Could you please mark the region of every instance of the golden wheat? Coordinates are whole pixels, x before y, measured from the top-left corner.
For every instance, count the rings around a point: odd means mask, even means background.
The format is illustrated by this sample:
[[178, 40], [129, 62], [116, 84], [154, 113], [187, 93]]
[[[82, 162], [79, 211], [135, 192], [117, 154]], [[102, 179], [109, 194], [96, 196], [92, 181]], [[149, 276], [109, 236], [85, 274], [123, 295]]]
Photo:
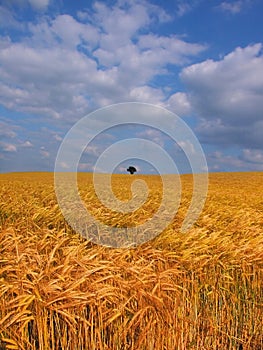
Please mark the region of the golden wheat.
[[[39, 350], [130, 350], [243, 349], [256, 350], [263, 349], [263, 213], [263, 173], [211, 174], [206, 205], [199, 219], [187, 233], [181, 233], [180, 228], [190, 203], [192, 192], [192, 176], [186, 175], [181, 177], [183, 193], [179, 210], [176, 217], [163, 233], [151, 241], [132, 249], [113, 249], [93, 244], [74, 232], [63, 218], [55, 197], [52, 174], [41, 173], [0, 174], [0, 349]], [[110, 225], [116, 226], [135, 225], [148, 219], [160, 204], [161, 186], [160, 177], [135, 175], [149, 184], [149, 198], [142, 208], [131, 214], [112, 213], [100, 203], [93, 189], [91, 174], [79, 174], [79, 188], [82, 198], [93, 215]], [[130, 188], [132, 176], [114, 175], [112, 183], [114, 193], [123, 201], [131, 198]]]

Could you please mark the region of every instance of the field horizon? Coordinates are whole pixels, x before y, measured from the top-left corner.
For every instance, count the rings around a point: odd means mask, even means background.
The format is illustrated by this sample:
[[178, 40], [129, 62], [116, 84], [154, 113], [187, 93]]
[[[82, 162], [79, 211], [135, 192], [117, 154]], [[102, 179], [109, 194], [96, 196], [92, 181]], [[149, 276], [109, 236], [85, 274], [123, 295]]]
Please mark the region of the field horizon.
[[[48, 173], [46, 174], [56, 173], [52, 170], [53, 171], [43, 171], [39, 170], [37, 171], [33, 170], [31, 171], [16, 171], [0, 172], [0, 176], [2, 175], [23, 174], [43, 174]], [[263, 173], [263, 171], [255, 170], [249, 170], [251, 171], [245, 170], [247, 171], [216, 171], [206, 172], [209, 174], [246, 174], [244, 173], [250, 174], [259, 173]], [[141, 175], [160, 176], [160, 174], [140, 173], [136, 173], [132, 175], [127, 173], [123, 173], [119, 172], [121, 173], [114, 173], [111, 175], [117, 175], [132, 176]], [[77, 173], [88, 174], [92, 174], [95, 172], [91, 171], [77, 171]], [[192, 173], [182, 173], [178, 175], [192, 175]], [[162, 175], [176, 175], [178, 174], [167, 173], [165, 174]], [[103, 173], [98, 173], [101, 174], [105, 174]], [[67, 171], [64, 172], [67, 173]]]

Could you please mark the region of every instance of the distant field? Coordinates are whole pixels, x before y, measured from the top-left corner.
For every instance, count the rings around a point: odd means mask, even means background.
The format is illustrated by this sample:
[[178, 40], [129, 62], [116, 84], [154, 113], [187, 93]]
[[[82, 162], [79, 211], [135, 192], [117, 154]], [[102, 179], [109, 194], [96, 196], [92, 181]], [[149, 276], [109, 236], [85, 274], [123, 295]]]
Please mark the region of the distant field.
[[[0, 175], [0, 349], [40, 350], [154, 350], [218, 349], [259, 350], [263, 348], [263, 173], [221, 173], [209, 175], [209, 190], [204, 210], [189, 232], [181, 234], [180, 229], [192, 197], [192, 175], [181, 176], [183, 194], [179, 210], [173, 221], [162, 234], [151, 241], [132, 249], [115, 249], [95, 245], [74, 232], [62, 217], [54, 192], [53, 173], [17, 173]], [[149, 184], [149, 198], [142, 208], [131, 214], [112, 213], [101, 205], [94, 192], [91, 175], [81, 173], [79, 177], [79, 190], [83, 200], [91, 213], [108, 225], [129, 227], [145, 221], [156, 211], [160, 200], [162, 187], [159, 176], [127, 175], [114, 175], [112, 181], [113, 191], [120, 200], [128, 200], [131, 196], [130, 186], [133, 179], [142, 178]]]

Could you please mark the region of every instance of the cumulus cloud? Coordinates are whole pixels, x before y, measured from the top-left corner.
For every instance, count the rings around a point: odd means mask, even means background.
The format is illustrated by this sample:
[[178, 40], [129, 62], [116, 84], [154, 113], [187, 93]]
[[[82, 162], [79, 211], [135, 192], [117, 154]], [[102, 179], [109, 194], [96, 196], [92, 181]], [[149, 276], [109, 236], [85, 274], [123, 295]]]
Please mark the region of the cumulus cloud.
[[40, 10], [45, 9], [48, 7], [50, 0], [28, 0], [29, 4], [35, 8]]
[[191, 104], [188, 98], [187, 93], [182, 92], [178, 92], [176, 93], [171, 95], [164, 105], [167, 108], [176, 114], [181, 117], [184, 116], [189, 115], [187, 114], [191, 113], [192, 107], [191, 109]]
[[166, 137], [163, 133], [158, 130], [156, 130], [151, 128], [147, 128], [143, 131], [137, 132], [136, 135], [138, 138], [142, 138], [147, 139], [156, 143], [162, 147], [163, 149], [164, 145], [164, 142]]
[[[66, 14], [51, 18], [47, 16], [39, 16], [37, 20], [27, 25], [27, 34], [20, 40], [13, 41], [4, 37], [0, 37], [0, 73], [1, 77], [0, 90], [0, 102], [7, 108], [36, 115], [42, 115], [51, 119], [77, 120], [92, 109], [108, 104], [126, 101], [141, 101], [155, 103], [159, 103], [166, 98], [161, 88], [152, 88], [149, 83], [157, 76], [169, 73], [168, 64], [177, 65], [189, 62], [190, 58], [195, 56], [205, 49], [203, 45], [187, 42], [175, 36], [162, 36], [153, 34], [154, 24], [169, 20], [170, 16], [159, 7], [143, 1], [120, 1], [111, 6], [101, 2], [95, 2], [90, 13], [79, 15], [80, 20]], [[48, 1], [31, 0], [31, 5], [37, 7], [43, 7], [48, 5]]]
[[33, 144], [28, 140], [24, 142], [20, 145], [22, 146], [20, 147], [29, 148], [33, 147]]
[[56, 133], [52, 135], [54, 136], [53, 137], [56, 141], [61, 142], [63, 139], [61, 136]]
[[148, 62], [148, 59], [156, 64], [160, 63], [163, 64], [164, 62], [174, 64], [180, 65], [187, 62], [189, 57], [196, 55], [205, 49], [205, 46], [203, 45], [193, 43], [189, 43], [181, 39], [176, 36], [159, 36], [152, 34], [148, 34], [146, 35], [142, 35], [139, 39], [138, 44], [141, 49], [146, 50], [145, 52]]
[[17, 152], [17, 148], [15, 144], [3, 142], [0, 142], [0, 146], [2, 150], [2, 151], [9, 152]]
[[236, 1], [224, 1], [217, 7], [221, 10], [225, 12], [231, 13], [232, 14], [236, 14], [242, 11], [246, 4], [247, 5], [250, 1], [248, 0], [238, 0]]
[[41, 147], [40, 151], [38, 152], [40, 153], [42, 158], [49, 158], [50, 156], [50, 152], [45, 149], [45, 147]]
[[147, 86], [139, 86], [141, 87], [136, 87], [131, 90], [129, 96], [130, 96], [130, 100], [138, 101], [139, 102], [156, 104], [157, 100], [158, 102], [161, 101], [164, 97], [164, 96], [161, 90]]
[[1, 138], [15, 138], [17, 134], [16, 129], [17, 131], [18, 127], [14, 125], [9, 125], [11, 124], [7, 122], [3, 120], [4, 121], [0, 121], [0, 134]]
[[255, 44], [242, 48], [238, 47], [232, 52], [225, 56], [222, 60], [216, 61], [211, 59], [197, 64], [192, 65], [182, 70], [181, 78], [188, 89], [188, 98], [194, 111], [198, 114], [201, 119], [198, 129], [199, 134], [204, 141], [211, 143], [236, 144], [247, 147], [249, 143], [252, 147], [263, 147], [262, 121], [263, 101], [263, 75], [258, 73], [263, 71], [263, 65], [262, 44]]
[[[78, 166], [78, 170], [81, 171], [90, 171], [90, 172], [94, 170], [94, 164], [92, 163], [80, 162]], [[67, 168], [66, 166], [63, 168]]]
[[234, 155], [226, 154], [220, 151], [216, 151], [211, 153], [207, 155], [208, 166], [210, 171], [263, 171], [262, 151], [258, 150], [257, 151], [248, 149], [244, 149], [241, 155]]
[[96, 145], [92, 144], [94, 145], [88, 145], [85, 149], [84, 153], [90, 155], [97, 157], [101, 154], [102, 150], [99, 145]]
[[22, 30], [24, 29], [24, 25], [20, 22], [17, 20], [15, 15], [11, 10], [4, 6], [0, 6], [0, 28], [6, 28], [11, 29]]
[[199, 5], [202, 0], [177, 0], [176, 2], [177, 10], [176, 8], [176, 13], [178, 17], [181, 17], [185, 15], [191, 11], [197, 6]]
[[193, 143], [188, 140], [184, 141], [178, 142], [178, 144], [182, 149], [183, 147], [184, 151], [187, 151], [187, 154], [191, 155], [195, 155], [196, 153], [196, 151], [194, 147]]
[[257, 163], [262, 165], [262, 169], [263, 167], [263, 151], [259, 149], [244, 149], [243, 152], [243, 159], [246, 161], [253, 163]]

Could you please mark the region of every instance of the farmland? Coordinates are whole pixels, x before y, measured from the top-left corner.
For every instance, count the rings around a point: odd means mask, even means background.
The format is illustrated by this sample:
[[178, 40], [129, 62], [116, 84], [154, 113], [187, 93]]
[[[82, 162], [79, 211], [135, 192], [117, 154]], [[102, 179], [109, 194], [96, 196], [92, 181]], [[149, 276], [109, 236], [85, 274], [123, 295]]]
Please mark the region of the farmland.
[[[162, 233], [152, 240], [134, 248], [110, 248], [94, 244], [72, 230], [63, 217], [56, 200], [53, 173], [17, 173], [0, 175], [0, 349], [51, 350], [133, 350], [240, 349], [259, 350], [263, 347], [263, 173], [215, 173], [209, 175], [209, 189], [205, 206], [199, 218], [187, 233], [182, 233], [180, 229], [192, 197], [192, 175], [181, 176], [182, 194], [180, 207], [174, 219]], [[143, 222], [156, 211], [160, 201], [161, 183], [157, 176], [143, 176], [113, 175], [113, 191], [119, 199], [126, 200], [131, 197], [130, 186], [133, 178], [140, 178], [146, 181], [149, 187], [149, 198], [142, 208], [131, 214], [112, 213], [101, 204], [95, 194], [91, 174], [80, 174], [78, 184], [82, 198], [91, 214], [109, 225], [130, 226]]]

